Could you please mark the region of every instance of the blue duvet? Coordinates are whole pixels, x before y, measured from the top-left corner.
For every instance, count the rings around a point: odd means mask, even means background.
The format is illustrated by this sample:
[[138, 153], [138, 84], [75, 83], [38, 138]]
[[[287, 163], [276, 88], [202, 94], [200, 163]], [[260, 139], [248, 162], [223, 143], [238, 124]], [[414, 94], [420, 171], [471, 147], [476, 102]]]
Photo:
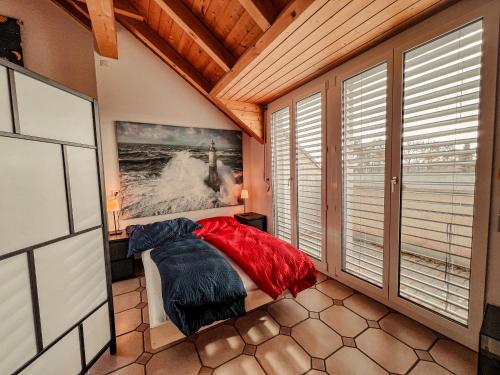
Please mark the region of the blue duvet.
[[165, 312], [174, 324], [187, 336], [191, 335], [204, 326], [217, 321], [241, 316], [245, 314], [245, 302], [246, 292], [241, 279], [237, 273], [225, 259], [208, 243], [202, 240], [193, 234], [189, 234], [182, 238], [157, 247], [151, 252], [151, 257], [158, 267], [161, 279], [163, 299]]

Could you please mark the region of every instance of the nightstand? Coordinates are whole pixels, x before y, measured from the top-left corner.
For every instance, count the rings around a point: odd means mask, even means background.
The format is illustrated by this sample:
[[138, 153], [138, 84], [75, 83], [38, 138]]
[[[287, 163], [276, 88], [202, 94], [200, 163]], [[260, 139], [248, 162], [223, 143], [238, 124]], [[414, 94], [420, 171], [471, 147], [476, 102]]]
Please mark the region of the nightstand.
[[125, 279], [132, 278], [135, 276], [134, 267], [134, 257], [127, 258], [128, 246], [128, 235], [124, 230], [123, 233], [119, 235], [109, 235], [109, 244], [110, 254], [111, 270], [112, 280], [113, 282]]
[[267, 217], [264, 215], [252, 212], [248, 212], [250, 213], [242, 214], [237, 214], [233, 216], [241, 223], [256, 228], [265, 232], [267, 232]]

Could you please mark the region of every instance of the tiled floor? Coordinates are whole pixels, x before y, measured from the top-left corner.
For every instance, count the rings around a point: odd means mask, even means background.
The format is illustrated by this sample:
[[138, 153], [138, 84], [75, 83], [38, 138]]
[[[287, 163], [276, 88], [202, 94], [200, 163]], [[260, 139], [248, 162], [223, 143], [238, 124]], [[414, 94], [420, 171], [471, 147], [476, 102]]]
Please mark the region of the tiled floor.
[[448, 374], [471, 375], [476, 373], [476, 356], [474, 352], [438, 334], [410, 319], [321, 274], [317, 285], [303, 292], [295, 299], [287, 297], [249, 313], [245, 317], [217, 326], [169, 347], [153, 351], [149, 343], [147, 296], [144, 279], [138, 278], [115, 283], [113, 287], [115, 306], [118, 353], [114, 356], [105, 353], [91, 369], [90, 374], [139, 375], [149, 374], [184, 375], [230, 375], [249, 374], [253, 375], [336, 374], [346, 375], [353, 374], [365, 375], [379, 374], [443, 375]]

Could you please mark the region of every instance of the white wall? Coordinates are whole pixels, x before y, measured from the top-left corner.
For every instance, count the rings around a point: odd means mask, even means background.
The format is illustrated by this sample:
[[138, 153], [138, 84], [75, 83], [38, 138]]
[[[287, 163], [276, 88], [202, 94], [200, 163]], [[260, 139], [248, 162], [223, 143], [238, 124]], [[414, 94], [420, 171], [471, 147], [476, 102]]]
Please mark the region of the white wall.
[[0, 0], [0, 15], [16, 18], [22, 22], [21, 33], [25, 67], [74, 89], [95, 98], [97, 94], [93, 52], [93, 35], [63, 10], [49, 0]]
[[[115, 121], [119, 120], [124, 121], [198, 127], [239, 130], [236, 125], [174, 71], [124, 29], [118, 26], [118, 60], [105, 59], [96, 54], [96, 73], [98, 85], [98, 95], [101, 125], [106, 188], [108, 193], [119, 190], [119, 175], [117, 149], [115, 131]], [[134, 223], [152, 222], [173, 217], [185, 216], [194, 219], [219, 215], [231, 215], [243, 211], [241, 206], [230, 207], [137, 219], [122, 222], [121, 227]], [[245, 133], [243, 139], [244, 161], [244, 184], [250, 191], [249, 156], [249, 138]], [[113, 222], [109, 220], [111, 228]]]

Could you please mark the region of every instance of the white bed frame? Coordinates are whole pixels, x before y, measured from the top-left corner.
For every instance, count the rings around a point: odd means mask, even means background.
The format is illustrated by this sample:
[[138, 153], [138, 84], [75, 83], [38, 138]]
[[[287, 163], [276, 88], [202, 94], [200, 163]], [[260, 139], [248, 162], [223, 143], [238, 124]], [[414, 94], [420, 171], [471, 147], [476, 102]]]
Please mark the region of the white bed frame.
[[[150, 343], [152, 349], [157, 349], [186, 338], [186, 336], [169, 320], [156, 327], [150, 329]], [[273, 301], [272, 298], [259, 289], [248, 292], [245, 301], [245, 307], [248, 312]], [[199, 332], [218, 324], [224, 321], [217, 321], [210, 325], [201, 328]], [[149, 295], [148, 297], [148, 303], [149, 301]]]
[[[167, 318], [163, 308], [163, 302], [161, 298], [161, 281], [159, 272], [150, 255], [151, 249], [141, 254], [146, 281], [146, 287], [148, 299], [148, 307], [150, 326], [150, 340], [151, 348], [155, 350], [183, 339], [187, 337]], [[250, 279], [246, 273], [224, 254], [221, 251], [221, 255], [225, 257], [231, 265], [239, 274], [247, 291], [247, 296], [245, 300], [245, 305], [246, 311], [250, 311], [271, 302], [272, 298], [264, 292], [256, 287], [255, 283]], [[210, 325], [201, 328], [199, 332], [218, 324], [224, 321], [217, 321]]]

